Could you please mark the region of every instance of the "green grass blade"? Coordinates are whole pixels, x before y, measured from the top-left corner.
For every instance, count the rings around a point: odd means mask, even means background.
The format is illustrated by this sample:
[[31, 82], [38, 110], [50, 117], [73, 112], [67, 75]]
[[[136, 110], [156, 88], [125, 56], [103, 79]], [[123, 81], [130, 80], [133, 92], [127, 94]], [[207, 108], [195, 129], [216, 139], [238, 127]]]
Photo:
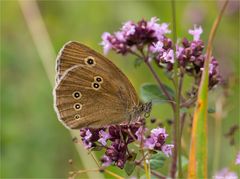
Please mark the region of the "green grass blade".
[[228, 2], [228, 0], [227, 0], [224, 5], [220, 13], [214, 23], [209, 36], [208, 45], [206, 54], [207, 54], [206, 60], [204, 65], [204, 69], [199, 89], [198, 98], [195, 109], [194, 114], [192, 132], [191, 141], [191, 145], [190, 150], [189, 159], [188, 178], [207, 178], [207, 158], [208, 160], [207, 153], [207, 123], [208, 101], [208, 94], [209, 72], [209, 65], [211, 61], [212, 45], [213, 40], [215, 36], [216, 31]]

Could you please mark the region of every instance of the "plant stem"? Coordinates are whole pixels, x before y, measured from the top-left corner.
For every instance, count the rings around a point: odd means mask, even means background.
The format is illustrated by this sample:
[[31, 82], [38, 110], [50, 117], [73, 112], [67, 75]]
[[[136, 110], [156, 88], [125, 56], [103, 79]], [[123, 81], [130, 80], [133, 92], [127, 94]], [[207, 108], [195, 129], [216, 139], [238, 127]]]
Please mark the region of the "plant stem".
[[167, 91], [164, 85], [163, 84], [155, 71], [152, 66], [150, 62], [149, 64], [148, 57], [148, 55], [146, 56], [143, 51], [144, 50], [140, 49], [139, 50], [141, 54], [141, 55], [133, 51], [131, 51], [131, 53], [141, 59], [143, 59], [147, 66], [150, 70], [158, 84], [160, 88], [163, 92], [167, 98], [167, 99], [171, 105], [174, 112], [175, 105], [174, 107], [174, 102], [172, 98]]
[[150, 63], [147, 61], [145, 61], [146, 64], [150, 70], [158, 84], [160, 88], [163, 92], [167, 98], [171, 105], [173, 109], [174, 111], [175, 109], [174, 103], [172, 98], [167, 91], [165, 87], [159, 78], [157, 74]]
[[193, 105], [196, 101], [197, 100], [197, 96], [193, 96], [195, 97], [189, 99], [183, 103], [182, 103], [180, 107], [183, 108], [184, 107], [188, 108]]
[[[181, 99], [183, 99], [182, 94], [182, 89], [184, 77], [184, 73], [182, 71], [180, 74], [179, 85], [178, 89], [179, 93], [179, 98], [181, 103]], [[180, 107], [181, 109], [181, 106]]]
[[[160, 179], [166, 179], [167, 177], [162, 174], [159, 173], [153, 170], [149, 171], [152, 172], [150, 173]], [[140, 166], [142, 168], [143, 168], [145, 167], [141, 164], [137, 165]]]
[[181, 138], [182, 136], [184, 126], [185, 120], [187, 113], [183, 113], [181, 117], [181, 122], [180, 120], [181, 123], [180, 134]]
[[176, 171], [177, 167], [177, 160], [178, 162], [178, 172], [179, 170], [178, 177], [181, 178], [183, 177], [182, 172], [181, 153], [181, 146], [180, 121], [179, 123], [180, 117], [180, 101], [181, 93], [182, 83], [183, 82], [179, 83], [178, 72], [178, 62], [176, 58], [176, 48], [177, 36], [176, 17], [175, 1], [173, 0], [172, 1], [171, 6], [172, 4], [172, 14], [173, 34], [173, 40], [174, 58], [174, 62], [175, 60], [174, 67], [174, 78], [176, 95], [175, 99], [176, 101], [174, 117], [175, 118], [174, 127], [174, 148], [172, 165], [171, 172], [171, 177], [174, 178], [175, 178]]
[[146, 179], [150, 179], [151, 178], [150, 173], [150, 168], [148, 162], [147, 164], [146, 154], [145, 156], [143, 147], [144, 143], [143, 144], [144, 141], [143, 140], [144, 130], [142, 130], [141, 135], [142, 135], [140, 143], [140, 148], [143, 158], [144, 168], [146, 176]]
[[117, 179], [124, 179], [124, 178], [120, 176], [115, 173], [108, 170], [104, 170], [104, 172], [112, 176], [113, 177], [115, 177]]
[[101, 167], [98, 161], [92, 152], [93, 151], [89, 151], [90, 154], [93, 159], [98, 167], [99, 169]]
[[99, 169], [84, 169], [86, 170], [73, 171], [69, 172], [69, 176], [71, 176], [68, 178], [73, 178], [73, 179], [77, 177], [79, 175], [84, 173], [95, 172], [99, 172]]
[[150, 179], [150, 174], [149, 169], [150, 171], [149, 165], [147, 163], [143, 148], [142, 143], [141, 141], [141, 150], [143, 157], [143, 166], [145, 167], [143, 167], [145, 171], [146, 179]]
[[147, 163], [145, 159], [144, 161], [144, 166], [146, 177], [146, 179], [151, 179], [150, 175], [150, 171], [149, 173], [150, 169], [148, 164]]

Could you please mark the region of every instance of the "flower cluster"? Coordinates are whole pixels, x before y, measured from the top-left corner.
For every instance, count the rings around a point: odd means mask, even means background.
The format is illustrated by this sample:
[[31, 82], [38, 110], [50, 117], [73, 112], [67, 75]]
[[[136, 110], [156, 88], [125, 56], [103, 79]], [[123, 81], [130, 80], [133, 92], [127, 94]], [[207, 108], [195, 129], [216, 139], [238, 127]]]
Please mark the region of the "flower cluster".
[[156, 17], [152, 17], [150, 21], [141, 20], [136, 25], [134, 22], [130, 21], [124, 23], [121, 29], [112, 35], [111, 34], [107, 32], [103, 33], [102, 38], [103, 42], [102, 40], [101, 46], [102, 45], [104, 49], [104, 54], [107, 54], [110, 49], [114, 49], [117, 53], [124, 54], [122, 55], [132, 52], [137, 47], [142, 47], [145, 45], [151, 44], [155, 42], [159, 41], [163, 39], [164, 35], [171, 32], [168, 28], [168, 24], [164, 23], [160, 24], [157, 23], [158, 19]]
[[160, 150], [164, 152], [167, 157], [172, 154], [172, 148], [175, 147], [171, 144], [165, 144], [165, 141], [168, 135], [166, 133], [164, 128], [156, 128], [151, 130], [151, 135], [145, 140], [144, 145], [147, 148], [153, 150]]
[[134, 152], [129, 150], [129, 144], [136, 142], [139, 146], [145, 150], [151, 150], [162, 151], [168, 158], [171, 154], [173, 145], [169, 144], [164, 144], [167, 136], [165, 129], [161, 128], [152, 129], [149, 137], [145, 137], [147, 130], [144, 126], [144, 124], [141, 120], [128, 125], [126, 124], [115, 125], [111, 125], [107, 127], [98, 129], [90, 128], [85, 128], [80, 130], [80, 135], [82, 139], [84, 146], [88, 149], [94, 150], [98, 150], [105, 149], [105, 153], [102, 159], [103, 166], [108, 166], [112, 164], [117, 166], [122, 169], [128, 160], [132, 160], [134, 156]]
[[[145, 60], [155, 60], [159, 66], [159, 67], [164, 68], [169, 72], [173, 70], [174, 59], [178, 60], [178, 65], [182, 72], [194, 77], [197, 82], [199, 82], [203, 69], [206, 58], [206, 54], [203, 53], [204, 48], [204, 44], [200, 37], [203, 31], [201, 27], [194, 26], [194, 28], [189, 30], [189, 34], [193, 35], [193, 40], [191, 41], [186, 38], [181, 39], [178, 44], [173, 44], [172, 40], [165, 35], [172, 32], [168, 28], [168, 23], [158, 23], [159, 19], [153, 17], [150, 21], [142, 20], [135, 24], [134, 22], [130, 21], [126, 22], [121, 28], [120, 30], [112, 34], [107, 32], [103, 33], [101, 46], [102, 45], [104, 49], [104, 54], [108, 53], [110, 49], [114, 50], [114, 51], [123, 55], [130, 54], [134, 54], [140, 56]], [[213, 56], [211, 62], [209, 66], [209, 74], [210, 80], [209, 86], [212, 87], [221, 81], [221, 78], [219, 72], [219, 66], [217, 61]], [[174, 45], [176, 48], [176, 52], [174, 55]]]

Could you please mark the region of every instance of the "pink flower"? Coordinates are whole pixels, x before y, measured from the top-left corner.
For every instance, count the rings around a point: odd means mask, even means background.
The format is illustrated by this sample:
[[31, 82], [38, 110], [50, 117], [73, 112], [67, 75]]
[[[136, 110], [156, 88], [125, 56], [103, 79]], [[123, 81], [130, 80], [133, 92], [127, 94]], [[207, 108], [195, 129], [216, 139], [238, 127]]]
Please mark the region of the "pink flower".
[[140, 141], [142, 141], [144, 134], [144, 132], [147, 130], [142, 126], [140, 127], [139, 128], [136, 132], [135, 135], [137, 136], [137, 140]]
[[156, 17], [152, 17], [150, 20], [150, 21], [147, 22], [147, 28], [154, 30], [157, 30], [155, 29], [159, 28], [159, 24], [157, 22], [160, 20]]
[[184, 48], [182, 47], [177, 47], [176, 54], [176, 58], [179, 58], [182, 53], [184, 50]]
[[[209, 73], [210, 75], [213, 74], [213, 71], [215, 67], [214, 64], [210, 63], [209, 66]], [[204, 71], [204, 67], [203, 68], [202, 66], [201, 71]]]
[[212, 74], [213, 72], [214, 66], [211, 62], [211, 64], [209, 64], [209, 74]]
[[170, 50], [163, 53], [162, 58], [165, 60], [163, 61], [169, 62], [173, 64], [174, 62], [174, 52], [171, 48]]
[[110, 38], [112, 38], [111, 34], [107, 32], [104, 32], [101, 37], [102, 38], [102, 42], [99, 44], [103, 46], [104, 54], [106, 55], [112, 47], [112, 43], [110, 42]]
[[167, 134], [166, 133], [166, 132], [164, 128], [159, 128], [159, 127], [155, 129], [152, 129], [151, 132], [151, 136], [155, 138], [156, 137], [158, 137], [161, 133], [165, 138], [169, 135]]
[[84, 148], [89, 149], [92, 147], [92, 142], [86, 141], [88, 140], [83, 140]]
[[213, 176], [213, 179], [237, 179], [238, 178], [236, 173], [232, 172], [230, 172], [228, 168], [223, 168], [223, 169], [217, 172], [216, 175]]
[[100, 130], [102, 131], [99, 131], [99, 135], [100, 137], [98, 141], [99, 142], [104, 146], [106, 146], [107, 142], [106, 144], [107, 139], [111, 138], [110, 137], [110, 135], [106, 132], [104, 130]]
[[169, 24], [167, 23], [162, 23], [161, 25], [160, 23], [160, 28], [158, 29], [158, 33], [162, 34], [162, 35], [171, 33], [171, 30], [168, 29]]
[[161, 148], [165, 142], [165, 140], [168, 135], [167, 133], [166, 135], [166, 132], [164, 128], [155, 128], [157, 129], [153, 129], [152, 128], [150, 137], [145, 140], [144, 145], [147, 148], [151, 150], [155, 149], [157, 150], [161, 150]]
[[112, 160], [109, 158], [111, 157], [109, 157], [105, 155], [103, 156], [101, 162], [102, 160], [102, 165], [105, 167], [109, 166], [110, 164], [111, 166]]
[[133, 22], [131, 21], [127, 21], [127, 23], [126, 21], [121, 29], [124, 35], [125, 34], [127, 36], [131, 35], [135, 33], [135, 26]]
[[92, 134], [90, 130], [89, 129], [86, 131], [86, 135], [84, 139], [87, 140], [89, 140], [91, 138]]
[[150, 51], [154, 53], [161, 52], [163, 49], [163, 42], [161, 41], [156, 42], [158, 43], [153, 43], [152, 47], [151, 45], [150, 47]]
[[172, 156], [172, 148], [174, 148], [174, 145], [170, 144], [164, 144], [162, 147], [162, 151], [168, 158], [171, 154]]
[[203, 31], [201, 26], [198, 27], [198, 29], [196, 25], [194, 25], [194, 29], [189, 29], [188, 33], [189, 31], [189, 34], [193, 35], [193, 37], [194, 41], [198, 41], [200, 39], [200, 35], [201, 35]]
[[166, 23], [161, 23], [163, 24], [156, 23], [160, 20], [156, 17], [152, 17], [150, 20], [150, 21], [147, 22], [147, 27], [149, 30], [153, 30], [154, 32], [154, 37], [155, 35], [157, 39], [160, 40], [162, 39], [164, 34], [171, 33], [171, 32], [168, 28], [168, 24]]
[[153, 138], [149, 137], [151, 138], [146, 139], [144, 143], [144, 146], [149, 149], [153, 150], [155, 146], [156, 142]]
[[240, 150], [237, 155], [235, 163], [236, 165], [240, 165]]
[[164, 23], [160, 24], [158, 28], [155, 29], [155, 36], [156, 36], [158, 40], [162, 40], [165, 34], [171, 33], [171, 32], [168, 28], [168, 24], [167, 23]]
[[93, 147], [95, 140], [96, 142], [99, 138], [98, 134], [99, 132], [99, 130], [97, 129], [86, 128], [82, 128], [81, 130], [80, 128], [80, 135], [85, 148], [90, 149], [92, 147]]
[[114, 33], [116, 38], [120, 41], [124, 42], [125, 40], [126, 42], [126, 37], [125, 39], [124, 34], [122, 31], [118, 31]]

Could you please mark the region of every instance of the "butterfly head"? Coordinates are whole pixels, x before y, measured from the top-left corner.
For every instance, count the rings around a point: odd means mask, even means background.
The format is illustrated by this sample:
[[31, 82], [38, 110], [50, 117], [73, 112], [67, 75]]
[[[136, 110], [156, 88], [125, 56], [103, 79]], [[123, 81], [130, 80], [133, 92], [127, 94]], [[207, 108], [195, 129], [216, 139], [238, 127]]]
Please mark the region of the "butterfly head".
[[145, 103], [141, 105], [141, 110], [142, 112], [140, 113], [144, 114], [144, 118], [145, 116], [146, 118], [150, 116], [150, 114], [152, 107], [152, 102], [151, 101], [146, 103]]
[[146, 118], [150, 116], [150, 114], [152, 107], [152, 102], [149, 102], [145, 103], [140, 103], [140, 105], [138, 107], [134, 108], [132, 117], [135, 118], [137, 118], [141, 116], [147, 117]]

